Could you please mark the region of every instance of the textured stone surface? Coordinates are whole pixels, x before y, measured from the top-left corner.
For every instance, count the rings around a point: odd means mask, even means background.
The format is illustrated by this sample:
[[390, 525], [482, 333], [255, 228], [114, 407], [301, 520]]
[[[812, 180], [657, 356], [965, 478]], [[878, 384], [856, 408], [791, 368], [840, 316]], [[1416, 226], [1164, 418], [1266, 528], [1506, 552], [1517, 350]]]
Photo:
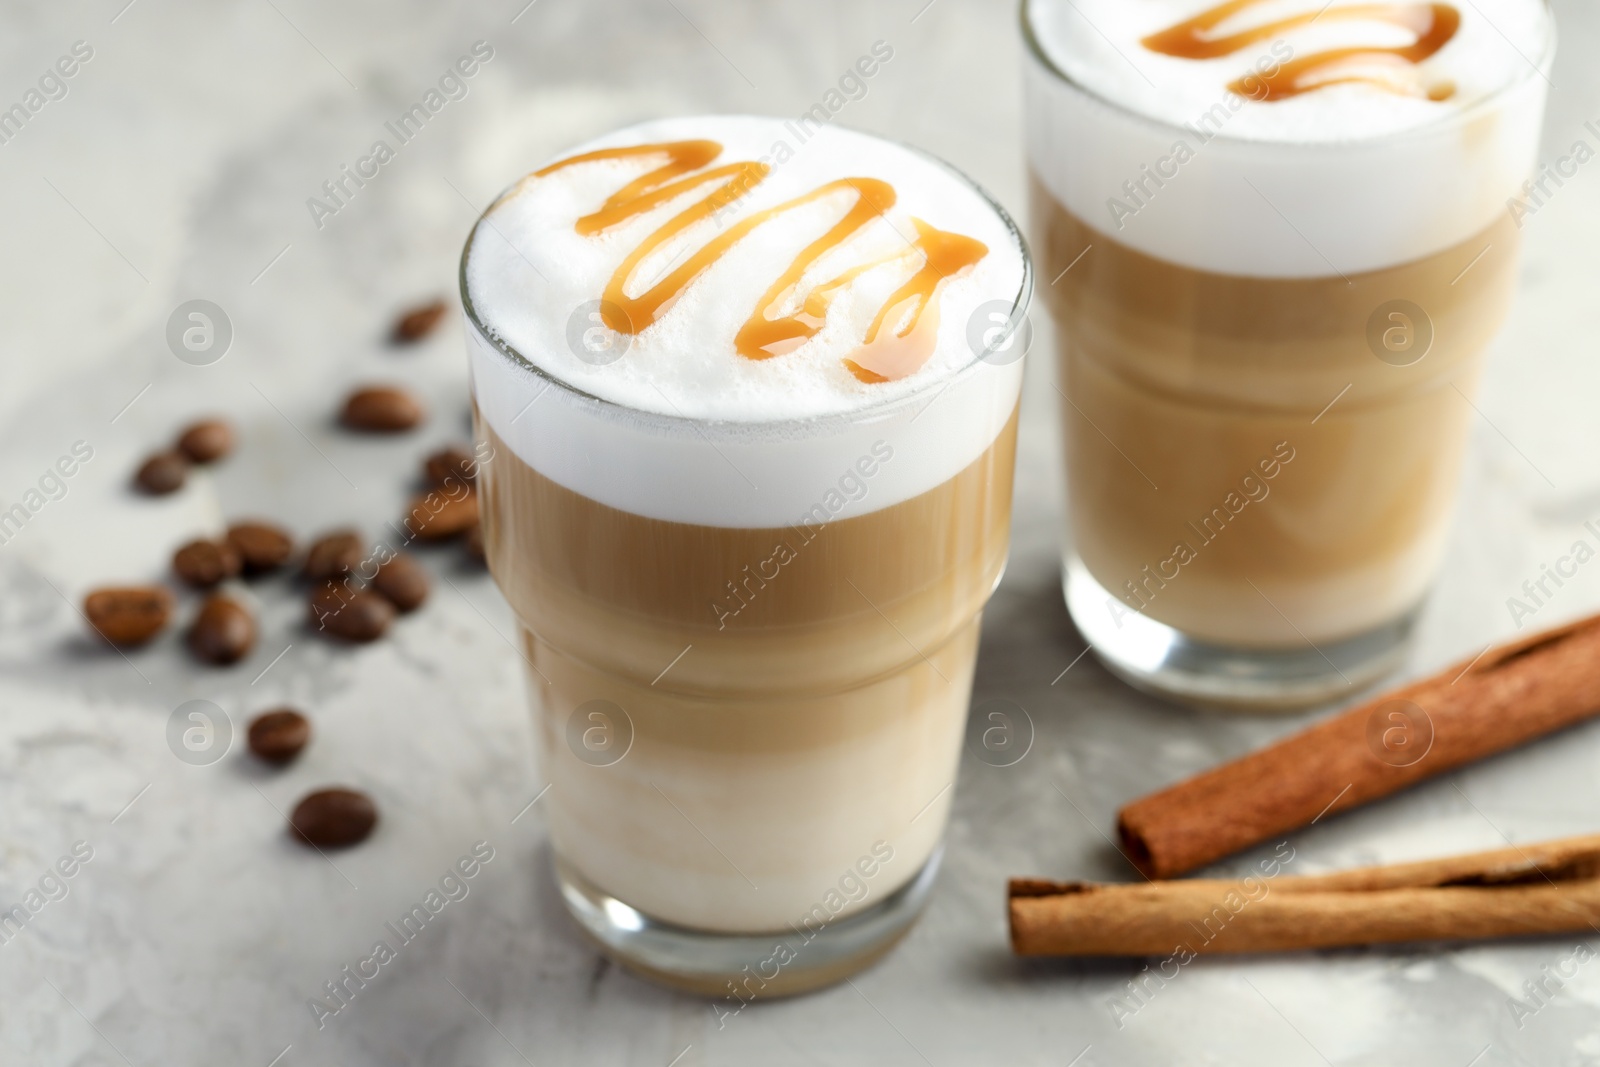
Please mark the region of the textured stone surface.
[[[916, 143], [947, 157], [1021, 210], [1019, 48], [1012, 5], [965, 0], [733, 4], [680, 0], [345, 4], [115, 0], [107, 5], [24, 3], [0, 13], [0, 104], [8, 106], [78, 39], [95, 55], [0, 153], [7, 250], [0, 258], [0, 506], [10, 507], [79, 439], [94, 455], [0, 552], [0, 901], [16, 902], [80, 839], [94, 856], [0, 953], [0, 1061], [22, 1063], [767, 1064], [848, 1063], [1558, 1064], [1600, 1061], [1600, 968], [1591, 963], [1520, 1028], [1507, 1000], [1572, 953], [1574, 939], [1194, 963], [1119, 1026], [1109, 1007], [1139, 964], [1017, 963], [1007, 952], [1002, 911], [1005, 876], [1131, 878], [1105, 839], [1119, 803], [1288, 731], [1304, 720], [1201, 715], [1134, 694], [1083, 657], [1059, 600], [1055, 546], [1061, 499], [1048, 362], [1029, 367], [1011, 567], [987, 615], [976, 697], [1016, 700], [1038, 728], [1029, 756], [1007, 770], [963, 761], [942, 880], [928, 915], [890, 959], [846, 986], [717, 1021], [705, 1002], [654, 989], [601, 963], [560, 914], [542, 828], [511, 617], [489, 580], [453, 547], [423, 555], [438, 584], [429, 604], [372, 646], [337, 648], [303, 629], [303, 604], [281, 576], [253, 586], [262, 638], [242, 664], [198, 669], [181, 648], [181, 625], [127, 658], [90, 641], [74, 606], [93, 584], [161, 580], [173, 547], [239, 516], [280, 517], [301, 539], [345, 523], [390, 538], [422, 456], [465, 435], [466, 381], [456, 316], [414, 348], [386, 346], [393, 313], [454, 288], [457, 251], [475, 215], [505, 184], [561, 145], [649, 115], [701, 110], [801, 113], [880, 38], [896, 55], [839, 120]], [[1527, 223], [1523, 296], [1491, 359], [1450, 554], [1409, 670], [1430, 671], [1513, 630], [1504, 600], [1600, 517], [1600, 366], [1591, 355], [1600, 232], [1600, 170], [1584, 169]], [[1600, 726], [1579, 728], [1293, 837], [1305, 873], [1596, 829]], [[315, 226], [304, 203], [479, 38], [496, 56], [341, 212]], [[481, 839], [495, 856], [430, 926], [320, 1030], [306, 1004]], [[1593, 133], [1600, 14], [1575, 0], [1557, 4], [1564, 37], [1546, 133], [1547, 159]], [[191, 418], [213, 413], [235, 423], [239, 449], [168, 498], [143, 498], [128, 487], [136, 463]], [[363, 846], [324, 858], [288, 839], [284, 814], [303, 792], [336, 783], [370, 792], [384, 820]], [[400, 381], [427, 401], [431, 422], [399, 441], [352, 437], [333, 426], [338, 397], [368, 380]], [[274, 772], [247, 757], [242, 730], [253, 713], [285, 703], [307, 710], [317, 738], [293, 767]], [[235, 333], [227, 357], [207, 367], [179, 362], [163, 339], [169, 313], [195, 297], [224, 307]], [[168, 716], [188, 700], [212, 700], [232, 718], [232, 751], [210, 766], [181, 762], [167, 745]], [[1552, 622], [1600, 607], [1600, 565], [1569, 582], [1534, 622]]]

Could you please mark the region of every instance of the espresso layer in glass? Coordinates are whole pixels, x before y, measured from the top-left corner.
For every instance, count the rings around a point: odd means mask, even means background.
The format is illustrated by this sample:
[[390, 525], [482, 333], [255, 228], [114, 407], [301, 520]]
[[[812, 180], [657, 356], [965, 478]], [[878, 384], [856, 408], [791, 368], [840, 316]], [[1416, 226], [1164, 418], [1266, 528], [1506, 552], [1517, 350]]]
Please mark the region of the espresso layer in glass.
[[[610, 507], [552, 482], [523, 461], [480, 417], [477, 433], [495, 452], [479, 479], [490, 567], [522, 623], [548, 797], [542, 802], [557, 852], [593, 884], [656, 919], [715, 932], [779, 931], [845, 915], [869, 906], [908, 881], [930, 857], [943, 832], [964, 727], [982, 607], [998, 580], [1006, 557], [1016, 425], [1014, 414], [990, 447], [952, 478], [912, 498], [860, 515], [828, 521], [825, 507], [791, 527], [745, 528], [662, 521]], [[631, 723], [631, 748], [609, 766], [581, 758], [568, 736], [574, 712], [593, 701], [610, 701]], [[878, 443], [874, 462], [894, 463], [892, 438]]]
[[1388, 268], [1328, 277], [1249, 277], [1182, 266], [1133, 250], [1074, 217], [1037, 179], [1031, 184], [1036, 246], [1046, 277], [1060, 277], [1044, 290], [1056, 317], [1072, 545], [1097, 581], [1118, 598], [1105, 606], [1110, 615], [1135, 610], [1201, 639], [1243, 647], [1289, 647], [1356, 634], [1396, 617], [1421, 599], [1430, 581], [1446, 536], [1482, 352], [1504, 319], [1513, 292], [1518, 234], [1508, 215], [1441, 252]]

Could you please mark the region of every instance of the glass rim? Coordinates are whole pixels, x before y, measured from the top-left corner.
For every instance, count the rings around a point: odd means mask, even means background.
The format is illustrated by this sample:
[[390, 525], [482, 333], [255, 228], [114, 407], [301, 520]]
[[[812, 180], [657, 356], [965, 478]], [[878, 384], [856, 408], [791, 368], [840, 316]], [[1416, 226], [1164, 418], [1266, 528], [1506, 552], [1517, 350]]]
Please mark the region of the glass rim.
[[516, 371], [524, 372], [607, 414], [637, 424], [642, 423], [666, 429], [712, 429], [730, 436], [744, 436], [765, 431], [792, 429], [814, 430], [872, 422], [938, 394], [990, 362], [987, 357], [1015, 335], [1027, 318], [1033, 291], [1033, 268], [1031, 252], [1020, 227], [999, 201], [966, 173], [935, 154], [902, 141], [841, 127], [903, 148], [940, 167], [978, 195], [998, 217], [1020, 254], [1023, 272], [1004, 330], [987, 350], [952, 371], [908, 393], [845, 411], [816, 415], [754, 420], [704, 418], [658, 412], [612, 401], [588, 391], [537, 364], [489, 329], [473, 302], [467, 277], [467, 265], [478, 235], [489, 215], [529, 175], [523, 175], [504, 188], [476, 218], [461, 253], [458, 269], [458, 285], [465, 318], [477, 335]]
[[[1527, 61], [1527, 69], [1492, 92], [1468, 105], [1421, 124], [1368, 137], [1354, 137], [1320, 140], [1277, 140], [1243, 137], [1221, 130], [1212, 138], [1241, 146], [1257, 146], [1267, 150], [1290, 148], [1301, 150], [1346, 149], [1357, 146], [1379, 146], [1397, 139], [1416, 136], [1467, 123], [1536, 76], [1548, 79], [1547, 67], [1553, 56], [1557, 37], [1551, 0], [1539, 0], [1546, 31], [1541, 54]], [[1186, 130], [1181, 124], [1144, 113], [1085, 84], [1061, 68], [1044, 49], [1033, 23], [1032, 10], [1036, 5], [1051, 0], [1019, 0], [1018, 12], [1021, 34], [1031, 59], [1052, 78], [1104, 106], [1131, 119], [1171, 131]]]

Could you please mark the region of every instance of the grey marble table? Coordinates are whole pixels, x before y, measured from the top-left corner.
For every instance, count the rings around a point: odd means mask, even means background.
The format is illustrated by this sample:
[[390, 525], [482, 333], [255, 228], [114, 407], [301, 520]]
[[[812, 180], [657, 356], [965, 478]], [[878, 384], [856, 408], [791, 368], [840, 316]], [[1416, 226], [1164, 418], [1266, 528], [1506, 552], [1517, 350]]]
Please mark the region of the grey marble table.
[[[705, 1002], [650, 987], [604, 963], [570, 930], [552, 890], [527, 718], [510, 614], [487, 577], [446, 551], [427, 556], [438, 585], [431, 605], [372, 647], [338, 651], [307, 634], [283, 584], [257, 586], [263, 639], [232, 669], [196, 669], [173, 634], [126, 659], [88, 641], [73, 604], [98, 581], [156, 578], [178, 540], [245, 512], [285, 517], [301, 535], [353, 520], [375, 535], [402, 508], [405, 471], [435, 443], [463, 436], [467, 393], [457, 325], [410, 351], [383, 345], [389, 316], [412, 299], [452, 292], [458, 248], [474, 216], [505, 181], [573, 140], [646, 116], [706, 110], [800, 114], [879, 39], [895, 54], [838, 121], [912, 141], [953, 160], [1013, 206], [1022, 207], [1017, 33], [1011, 4], [963, 0], [738, 4], [704, 0], [521, 0], [315, 4], [300, 0], [19, 0], [0, 12], [0, 107], [18, 101], [76, 44], [93, 53], [0, 151], [5, 243], [0, 259], [0, 510], [21, 500], [77, 441], [93, 454], [0, 550], [0, 903], [22, 900], [79, 841], [92, 853], [19, 934], [0, 944], [0, 1062], [8, 1064], [553, 1064], [916, 1063], [1557, 1065], [1600, 1062], [1600, 965], [1587, 964], [1533, 1015], [1512, 1011], [1525, 986], [1573, 954], [1575, 939], [1195, 962], [1133, 1012], [1115, 1010], [1139, 964], [1018, 963], [1006, 951], [1002, 889], [1007, 875], [1130, 878], [1105, 838], [1119, 803], [1296, 728], [1308, 718], [1256, 719], [1190, 712], [1129, 691], [1088, 658], [1060, 603], [1055, 538], [1062, 510], [1049, 365], [1028, 368], [1011, 566], [986, 618], [976, 698], [1006, 697], [1028, 709], [1038, 736], [1026, 759], [1002, 770], [967, 757], [957, 787], [946, 866], [929, 913], [892, 957], [851, 984], [718, 1020]], [[1593, 358], [1600, 259], [1600, 166], [1589, 166], [1528, 222], [1522, 298], [1491, 359], [1450, 553], [1408, 671], [1427, 672], [1513, 631], [1505, 600], [1600, 516], [1600, 365]], [[1292, 837], [1305, 873], [1594, 830], [1600, 822], [1600, 725], [1568, 732]], [[178, 761], [165, 740], [171, 711], [191, 698], [216, 701], [236, 722], [278, 701], [315, 708], [320, 738], [299, 764], [268, 775], [235, 750], [208, 767]], [[478, 840], [495, 851], [470, 888], [319, 1030], [306, 1005]], [[160, 502], [132, 496], [128, 472], [180, 419], [211, 410], [235, 419], [244, 441], [235, 459]], [[306, 204], [478, 40], [494, 55], [441, 112], [335, 212], [316, 219]], [[1565, 152], [1600, 111], [1600, 11], [1566, 0], [1544, 151]], [[329, 862], [287, 841], [281, 811], [309, 787], [337, 780], [372, 791], [385, 815], [373, 840]], [[333, 401], [350, 382], [381, 375], [425, 393], [435, 417], [402, 444], [350, 440], [328, 424]], [[227, 357], [206, 367], [175, 360], [163, 336], [174, 307], [199, 297], [223, 307], [234, 331]], [[1600, 566], [1567, 583], [1536, 620], [1550, 623], [1600, 607]]]

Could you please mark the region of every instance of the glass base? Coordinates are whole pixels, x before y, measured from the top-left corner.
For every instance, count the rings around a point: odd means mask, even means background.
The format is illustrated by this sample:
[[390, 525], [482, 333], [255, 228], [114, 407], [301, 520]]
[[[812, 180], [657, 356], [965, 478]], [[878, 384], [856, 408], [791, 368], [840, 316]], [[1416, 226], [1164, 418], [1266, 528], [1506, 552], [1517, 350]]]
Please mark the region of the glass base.
[[1398, 668], [1406, 657], [1420, 605], [1393, 621], [1354, 637], [1298, 649], [1243, 649], [1206, 643], [1133, 611], [1114, 621], [1104, 605], [1113, 596], [1091, 576], [1081, 560], [1069, 553], [1064, 562], [1063, 586], [1069, 614], [1099, 660], [1113, 673], [1136, 688], [1194, 704], [1260, 711], [1291, 710], [1349, 697]]
[[730, 1012], [753, 1000], [794, 995], [834, 984], [870, 966], [887, 953], [910, 929], [930, 896], [942, 855], [942, 845], [911, 881], [871, 907], [813, 931], [796, 927], [763, 934], [731, 934], [691, 929], [657, 921], [594, 886], [557, 856], [554, 867], [565, 906], [582, 930], [609, 958], [646, 979], [688, 992], [727, 998]]

